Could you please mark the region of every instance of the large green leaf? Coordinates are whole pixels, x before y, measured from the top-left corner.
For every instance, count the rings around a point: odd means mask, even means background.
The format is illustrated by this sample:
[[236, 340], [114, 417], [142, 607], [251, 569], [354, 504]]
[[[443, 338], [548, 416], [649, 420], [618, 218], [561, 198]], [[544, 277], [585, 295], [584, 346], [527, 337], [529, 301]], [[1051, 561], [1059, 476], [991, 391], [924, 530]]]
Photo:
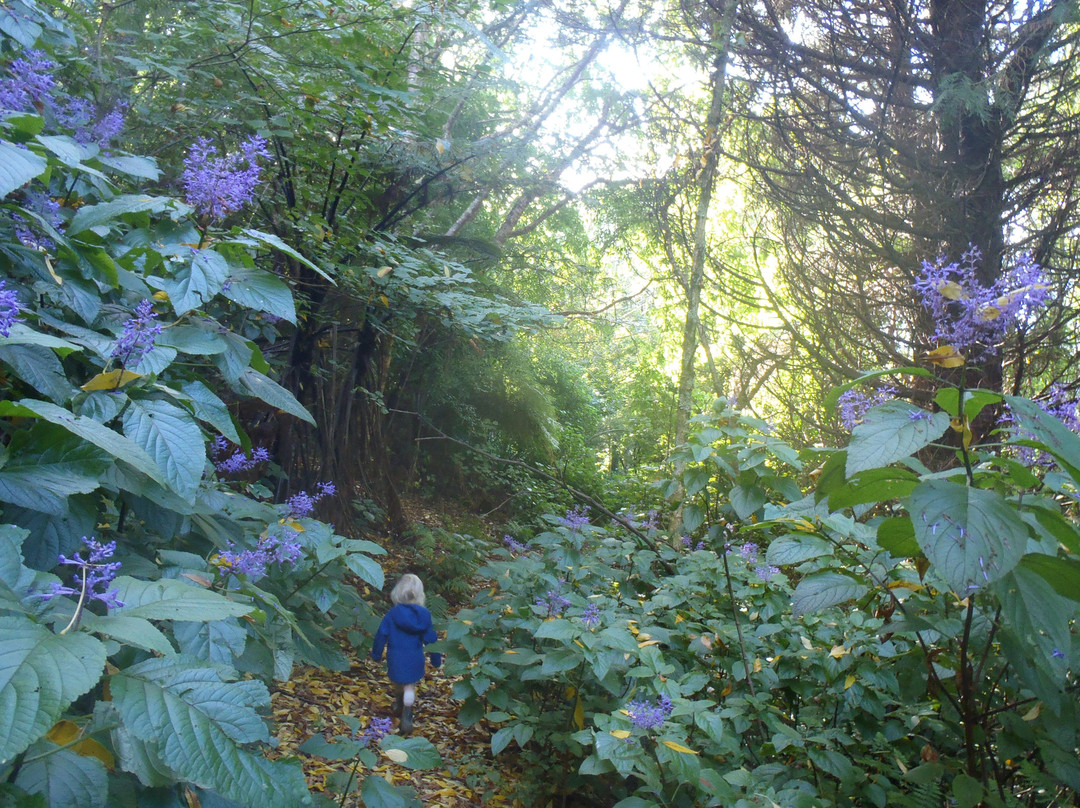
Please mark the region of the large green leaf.
[[144, 618], [121, 614], [101, 616], [85, 612], [82, 619], [82, 626], [89, 631], [109, 637], [119, 642], [167, 656], [177, 653], [168, 639], [156, 626]]
[[777, 565], [790, 565], [797, 564], [832, 553], [832, 545], [827, 541], [817, 536], [802, 534], [787, 534], [771, 541], [766, 552], [766, 563]]
[[254, 268], [229, 265], [229, 281], [221, 293], [227, 298], [245, 307], [267, 313], [295, 324], [296, 316], [292, 293], [288, 285], [271, 273]]
[[38, 422], [29, 430], [16, 432], [5, 452], [0, 451], [0, 456], [7, 455], [7, 461], [0, 469], [0, 502], [8, 502], [61, 517], [68, 513], [67, 499], [73, 495], [90, 493], [100, 486], [100, 478], [112, 460], [107, 453], [59, 427]]
[[862, 504], [874, 503], [908, 496], [918, 482], [918, 476], [909, 470], [901, 468], [876, 468], [861, 472], [841, 487], [829, 494], [829, 509], [838, 510]]
[[287, 390], [263, 374], [249, 367], [241, 373], [238, 380], [241, 387], [252, 395], [257, 397], [274, 407], [301, 419], [313, 425], [317, 423], [305, 407]]
[[332, 283], [335, 283], [332, 277], [322, 269], [299, 253], [291, 246], [275, 235], [252, 229], [245, 229], [243, 232], [259, 243], [269, 246], [280, 251], [301, 262]]
[[1036, 573], [1052, 587], [1055, 592], [1074, 601], [1080, 601], [1080, 561], [1075, 557], [1063, 557], [1038, 554], [1028, 554], [1022, 560], [1023, 567]]
[[102, 808], [107, 804], [108, 790], [108, 776], [104, 764], [95, 757], [81, 755], [70, 749], [65, 749], [47, 740], [43, 740], [31, 747], [15, 778], [15, 784], [29, 793], [42, 796], [48, 808]]
[[44, 172], [48, 166], [46, 160], [35, 154], [5, 140], [0, 140], [0, 200]]
[[23, 399], [17, 402], [0, 401], [0, 417], [39, 417], [62, 427], [104, 450], [113, 456], [160, 483], [164, 483], [164, 479], [153, 460], [143, 449], [128, 438], [89, 418], [76, 416], [70, 411], [51, 403], [30, 399]]
[[765, 493], [760, 487], [752, 485], [748, 486], [736, 485], [730, 491], [729, 500], [738, 517], [742, 520], [747, 520], [768, 501]]
[[372, 775], [365, 778], [361, 787], [361, 794], [364, 806], [368, 808], [418, 808], [422, 805], [411, 788], [394, 787], [379, 775]]
[[189, 262], [171, 278], [153, 277], [145, 278], [148, 284], [167, 293], [177, 316], [182, 316], [191, 310], [199, 308], [220, 292], [228, 277], [228, 266], [223, 256], [212, 250], [197, 250], [192, 248]]
[[860, 597], [868, 591], [867, 585], [855, 576], [836, 572], [821, 572], [806, 577], [800, 580], [792, 597], [793, 613], [799, 615], [821, 610]]
[[104, 644], [94, 638], [79, 631], [59, 636], [21, 616], [0, 616], [0, 761], [9, 760], [43, 735], [56, 721], [62, 712], [71, 702], [91, 689], [100, 679], [106, 660]]
[[381, 590], [384, 584], [384, 571], [378, 562], [364, 554], [352, 552], [346, 557], [346, 564], [349, 568], [353, 572], [364, 581], [372, 586], [377, 590]]
[[202, 477], [206, 459], [203, 437], [199, 426], [187, 411], [164, 400], [132, 400], [123, 415], [123, 428], [125, 435], [144, 450], [156, 462], [169, 486], [185, 499], [193, 499]]
[[80, 208], [69, 225], [66, 232], [69, 237], [87, 230], [113, 221], [126, 214], [148, 212], [158, 213], [170, 209], [186, 209], [185, 205], [170, 197], [154, 197], [143, 195], [123, 195], [106, 202]]
[[124, 605], [121, 609], [115, 610], [113, 614], [151, 619], [164, 619], [190, 621], [212, 621], [231, 616], [238, 617], [250, 613], [254, 606], [234, 602], [218, 593], [178, 579], [162, 579], [155, 581], [145, 581], [119, 575], [113, 582], [113, 586], [118, 592], [118, 598]]
[[235, 618], [226, 618], [220, 620], [200, 622], [178, 621], [174, 623], [174, 634], [183, 653], [213, 662], [233, 666], [235, 659], [243, 654], [248, 634]]
[[212, 426], [226, 438], [234, 444], [240, 445], [241, 439], [226, 405], [210, 388], [200, 381], [195, 381], [185, 384], [181, 389], [182, 393], [188, 396], [194, 408], [196, 417]]
[[62, 356], [83, 350], [81, 346], [63, 339], [36, 331], [21, 323], [13, 324], [7, 337], [0, 336], [0, 346], [11, 345], [36, 345], [53, 349]]
[[21, 379], [56, 403], [67, 402], [75, 392], [59, 360], [53, 351], [41, 345], [15, 345], [0, 345], [0, 360], [10, 366]]
[[256, 709], [269, 707], [269, 695], [264, 685], [254, 680], [227, 681], [217, 669], [187, 655], [146, 660], [111, 676], [110, 687], [114, 704], [128, 732], [155, 748], [164, 763], [182, 778], [244, 805], [257, 805], [263, 808], [290, 808], [311, 801], [300, 767], [270, 761], [238, 745], [269, 740], [266, 725]]
[[404, 738], [398, 735], [387, 735], [379, 742], [384, 752], [396, 751], [389, 756], [395, 762], [413, 770], [426, 770], [440, 767], [442, 759], [438, 751], [432, 743], [423, 737], [412, 737]]
[[107, 180], [105, 174], [82, 161], [88, 156], [88, 149], [77, 142], [72, 137], [65, 135], [38, 135], [35, 139], [58, 159], [61, 163], [78, 172], [87, 174], [102, 180]]
[[1045, 411], [1037, 404], [1028, 399], [1014, 396], [1004, 396], [1005, 400], [1021, 431], [1029, 433], [1039, 442], [1045, 445], [1047, 449], [1072, 478], [1074, 483], [1080, 486], [1080, 437], [1059, 420]]
[[935, 569], [949, 584], [953, 591], [962, 597], [995, 581], [1014, 568], [1025, 552], [1028, 539], [1028, 529], [1018, 513], [1000, 494], [943, 480], [929, 480], [921, 483], [910, 496], [909, 508], [917, 542]]
[[941, 437], [950, 426], [950, 417], [943, 412], [931, 413], [919, 409], [905, 402], [891, 401], [876, 406], [870, 409], [864, 421], [853, 429], [851, 442], [847, 449], [846, 476], [850, 477], [862, 471], [883, 467], [913, 454]]
[[104, 165], [115, 170], [134, 177], [156, 181], [161, 173], [154, 158], [142, 156], [122, 155], [100, 155], [97, 159]]

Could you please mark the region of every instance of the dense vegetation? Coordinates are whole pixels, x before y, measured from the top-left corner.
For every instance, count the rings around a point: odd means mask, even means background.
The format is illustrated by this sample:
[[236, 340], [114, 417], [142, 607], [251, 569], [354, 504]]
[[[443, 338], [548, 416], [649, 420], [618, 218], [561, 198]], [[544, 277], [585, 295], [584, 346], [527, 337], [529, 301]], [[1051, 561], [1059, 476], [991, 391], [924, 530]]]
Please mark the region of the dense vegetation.
[[[343, 644], [365, 648], [380, 609], [384, 554], [407, 555], [429, 584], [463, 724], [488, 723], [492, 754], [518, 756], [521, 802], [646, 806], [1072, 806], [1080, 797], [1080, 648], [1072, 643], [1080, 600], [1080, 450], [1076, 337], [1077, 11], [1074, 4], [750, 2], [576, 4], [517, 2], [419, 4], [5, 0], [0, 21], [0, 804], [37, 806], [415, 805], [415, 795], [367, 772], [381, 756], [415, 769], [438, 765], [431, 742], [394, 735], [375, 713], [347, 718], [353, 734], [309, 739], [304, 753], [354, 762], [335, 793], [310, 793], [297, 762], [277, 759], [265, 716], [272, 689], [302, 665], [345, 671]], [[475, 513], [452, 532], [409, 524], [407, 503], [422, 500]]]

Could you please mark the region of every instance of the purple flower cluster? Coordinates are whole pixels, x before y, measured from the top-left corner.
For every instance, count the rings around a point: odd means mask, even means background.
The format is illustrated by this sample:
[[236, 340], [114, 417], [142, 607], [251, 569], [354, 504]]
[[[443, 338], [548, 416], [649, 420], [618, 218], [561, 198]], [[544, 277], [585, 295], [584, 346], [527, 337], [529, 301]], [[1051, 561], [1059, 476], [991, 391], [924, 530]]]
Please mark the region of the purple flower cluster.
[[368, 726], [354, 738], [362, 747], [366, 747], [374, 743], [378, 743], [382, 738], [389, 734], [392, 728], [392, 719], [388, 718], [374, 718], [369, 721]]
[[688, 549], [693, 548], [693, 550], [705, 550], [705, 541], [700, 541], [694, 546], [692, 540], [688, 535], [683, 535], [681, 539], [682, 546]]
[[134, 315], [124, 323], [123, 332], [114, 345], [111, 355], [125, 367], [136, 364], [153, 349], [155, 340], [162, 332], [164, 326], [156, 321], [157, 315], [153, 310], [153, 302], [149, 299], [145, 299], [134, 309]]
[[[39, 191], [33, 191], [26, 194], [22, 209], [36, 214], [46, 221], [55, 229], [62, 229], [65, 225], [64, 219], [60, 214], [60, 204], [43, 192]], [[44, 236], [39, 236], [31, 229], [30, 224], [24, 216], [12, 212], [11, 219], [16, 223], [15, 234], [22, 245], [35, 250], [51, 250], [56, 246], [52, 240]]]
[[839, 418], [842, 426], [849, 431], [861, 422], [870, 408], [886, 401], [894, 400], [898, 391], [892, 387], [878, 388], [872, 395], [867, 395], [853, 389], [845, 391], [838, 399]]
[[755, 567], [754, 572], [761, 581], [767, 583], [776, 575], [780, 573], [779, 568], [772, 565], [762, 564]]
[[574, 531], [579, 531], [590, 524], [590, 520], [588, 515], [589, 507], [584, 505], [583, 507], [567, 510], [565, 517], [560, 517], [557, 521], [559, 525], [566, 527]]
[[628, 703], [626, 708], [628, 716], [635, 727], [647, 732], [659, 729], [670, 716], [673, 709], [673, 704], [670, 698], [665, 694], [659, 697], [658, 702], [655, 706], [643, 701], [632, 701]]
[[254, 191], [260, 180], [259, 157], [270, 158], [265, 139], [253, 135], [241, 145], [241, 152], [218, 157], [216, 147], [206, 138], [201, 137], [195, 141], [184, 161], [185, 169], [181, 177], [186, 201], [202, 215], [218, 220], [242, 208], [252, 200]]
[[960, 262], [946, 263], [943, 257], [934, 262], [924, 261], [920, 275], [914, 286], [935, 323], [935, 331], [930, 338], [940, 345], [952, 346], [957, 352], [977, 358], [996, 352], [999, 343], [1011, 325], [1020, 318], [1028, 316], [1046, 302], [1050, 288], [1041, 269], [1028, 254], [1023, 256], [991, 286], [983, 286], [978, 279], [978, 268], [982, 257], [978, 248], [972, 247], [962, 257]]
[[86, 558], [79, 552], [74, 553], [70, 559], [61, 554], [58, 558], [58, 563], [79, 568], [76, 577], [76, 587], [70, 587], [54, 582], [48, 591], [39, 595], [47, 601], [59, 595], [66, 595], [100, 600], [110, 608], [121, 608], [124, 604], [118, 598], [118, 591], [108, 587], [115, 577], [121, 566], [121, 562], [109, 562], [116, 549], [116, 541], [103, 544], [91, 538], [83, 537], [82, 540], [90, 555]]
[[0, 79], [0, 109], [39, 114], [51, 110], [60, 125], [73, 130], [74, 140], [84, 146], [95, 143], [104, 150], [123, 128], [127, 105], [122, 101], [104, 115], [87, 99], [67, 95], [57, 90], [55, 78], [50, 74], [55, 65], [43, 52], [31, 49], [12, 61], [8, 68], [8, 76]]
[[600, 608], [598, 604], [593, 603], [588, 605], [585, 609], [580, 619], [582, 623], [586, 628], [591, 629], [596, 628], [601, 623], [600, 612]]
[[748, 564], [752, 564], [756, 562], [758, 557], [759, 547], [756, 543], [750, 542], [745, 542], [740, 548], [739, 552], [741, 556]]
[[52, 106], [51, 94], [56, 82], [50, 73], [55, 65], [40, 50], [27, 50], [22, 56], [13, 60], [8, 67], [9, 76], [0, 80], [0, 108], [20, 112], [41, 111], [47, 106]]
[[72, 97], [67, 100], [59, 114], [66, 126], [74, 130], [73, 137], [81, 145], [85, 146], [94, 143], [103, 149], [121, 132], [124, 126], [127, 105], [124, 101], [120, 103], [107, 113], [99, 118], [98, 111], [94, 104], [83, 98]]
[[16, 290], [6, 288], [6, 281], [0, 278], [0, 336], [6, 337], [10, 336], [10, 330], [14, 324], [22, 320], [17, 316], [21, 310]]
[[312, 514], [317, 503], [324, 498], [336, 494], [336, 487], [333, 482], [323, 482], [318, 484], [316, 492], [312, 494], [302, 490], [285, 501], [286, 518], [293, 519], [305, 518]]
[[219, 435], [211, 443], [211, 456], [214, 462], [215, 469], [221, 474], [234, 474], [250, 470], [261, 463], [267, 462], [271, 459], [268, 450], [263, 447], [253, 447], [249, 457], [239, 448], [228, 455], [230, 444], [223, 436]]
[[503, 537], [503, 543], [512, 553], [527, 553], [531, 548], [530, 544], [518, 542], [508, 534]]
[[561, 580], [555, 587], [547, 591], [544, 597], [536, 597], [535, 605], [545, 611], [547, 617], [556, 617], [561, 615], [572, 603], [560, 593], [559, 588], [563, 580]]
[[273, 563], [285, 564], [294, 562], [302, 556], [303, 550], [297, 538], [299, 533], [285, 526], [281, 531], [281, 535], [265, 534], [261, 537], [255, 549], [238, 551], [235, 544], [229, 542], [229, 549], [217, 554], [211, 560], [222, 575], [235, 574], [245, 574], [253, 583], [266, 575], [269, 565]]

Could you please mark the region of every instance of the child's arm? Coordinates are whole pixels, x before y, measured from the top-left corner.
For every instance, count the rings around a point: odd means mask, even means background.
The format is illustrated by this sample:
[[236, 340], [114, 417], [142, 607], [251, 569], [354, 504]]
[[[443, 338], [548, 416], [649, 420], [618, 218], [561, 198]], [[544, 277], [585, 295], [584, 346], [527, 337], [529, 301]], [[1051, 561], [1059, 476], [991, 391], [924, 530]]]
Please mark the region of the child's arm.
[[389, 614], [381, 622], [374, 639], [373, 647], [371, 653], [371, 657], [374, 661], [378, 662], [382, 660], [383, 652], [388, 640], [388, 626]]
[[[423, 638], [424, 645], [438, 641], [438, 635], [432, 626], [425, 634]], [[436, 652], [431, 652], [429, 655], [431, 665], [436, 668], [441, 667], [443, 654]]]

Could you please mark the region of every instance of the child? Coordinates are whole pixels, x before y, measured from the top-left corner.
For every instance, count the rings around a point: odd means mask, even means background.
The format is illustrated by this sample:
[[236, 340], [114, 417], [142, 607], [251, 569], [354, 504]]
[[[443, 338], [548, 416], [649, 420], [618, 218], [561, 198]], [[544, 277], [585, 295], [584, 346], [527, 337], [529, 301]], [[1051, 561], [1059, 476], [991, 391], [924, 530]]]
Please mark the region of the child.
[[[371, 657], [376, 661], [381, 661], [385, 646], [389, 677], [394, 687], [395, 696], [393, 712], [401, 717], [400, 729], [403, 736], [409, 735], [413, 728], [413, 706], [415, 702], [415, 686], [425, 675], [424, 645], [437, 640], [431, 614], [424, 606], [425, 598], [423, 583], [416, 575], [406, 573], [392, 589], [390, 597], [394, 605], [383, 619], [375, 636]], [[431, 665], [437, 668], [441, 666], [442, 654], [430, 653]]]

